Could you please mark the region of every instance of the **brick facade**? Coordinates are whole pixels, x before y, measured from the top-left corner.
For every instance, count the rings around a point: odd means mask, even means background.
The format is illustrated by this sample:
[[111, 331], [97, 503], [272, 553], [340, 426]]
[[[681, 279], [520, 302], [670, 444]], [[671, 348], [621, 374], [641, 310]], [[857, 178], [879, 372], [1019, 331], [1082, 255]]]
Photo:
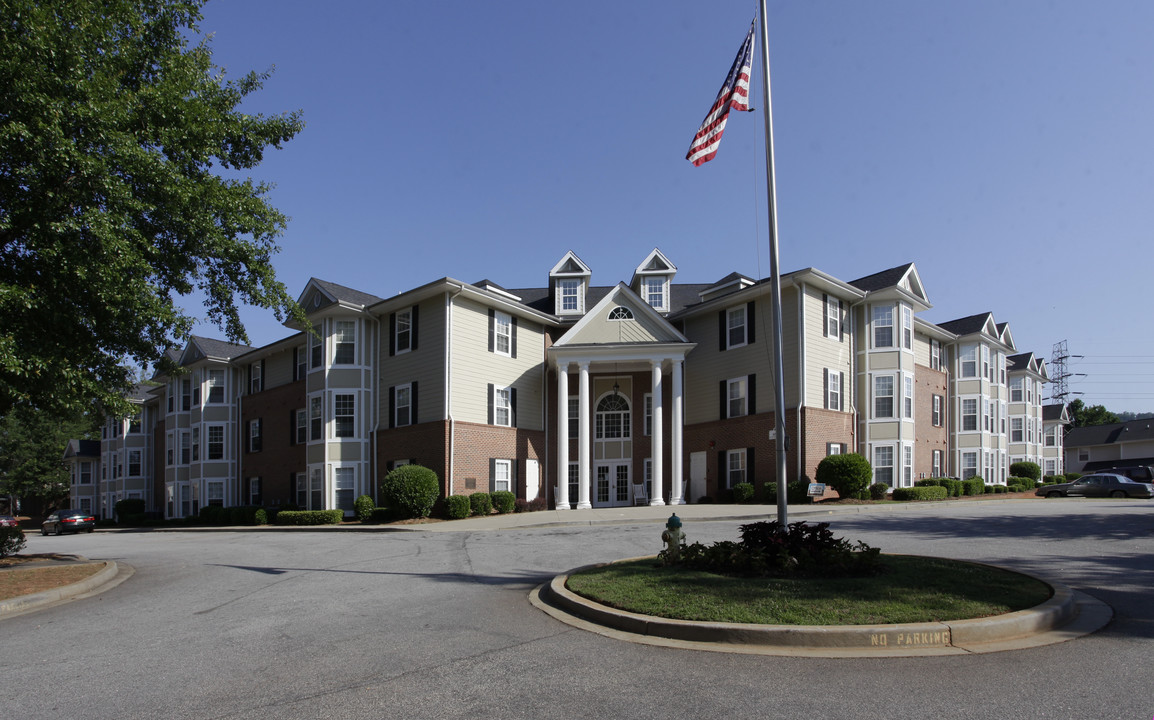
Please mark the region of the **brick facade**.
[[[918, 365], [915, 369], [915, 406], [914, 413], [917, 429], [914, 451], [914, 479], [933, 477], [933, 450], [941, 450], [943, 474], [948, 464], [948, 432], [949, 418], [947, 396], [948, 378], [945, 372]], [[936, 394], [941, 398], [941, 426], [933, 426], [933, 398]]]
[[[260, 504], [272, 506], [296, 502], [295, 491], [295, 475], [306, 471], [306, 445], [295, 443], [295, 412], [305, 407], [305, 388], [303, 380], [286, 384], [243, 397], [241, 416], [241, 440], [244, 448], [241, 456], [240, 503], [247, 504], [252, 501], [250, 478], [261, 478]], [[249, 445], [249, 422], [255, 419], [261, 420], [261, 451], [251, 452]]]

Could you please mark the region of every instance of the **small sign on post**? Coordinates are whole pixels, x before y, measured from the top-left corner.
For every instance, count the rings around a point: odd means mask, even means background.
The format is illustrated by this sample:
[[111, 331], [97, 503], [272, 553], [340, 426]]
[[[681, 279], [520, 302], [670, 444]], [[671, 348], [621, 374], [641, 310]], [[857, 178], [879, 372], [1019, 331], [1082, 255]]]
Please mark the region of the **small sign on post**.
[[811, 501], [815, 498], [824, 496], [826, 485], [822, 483], [809, 483], [807, 494]]

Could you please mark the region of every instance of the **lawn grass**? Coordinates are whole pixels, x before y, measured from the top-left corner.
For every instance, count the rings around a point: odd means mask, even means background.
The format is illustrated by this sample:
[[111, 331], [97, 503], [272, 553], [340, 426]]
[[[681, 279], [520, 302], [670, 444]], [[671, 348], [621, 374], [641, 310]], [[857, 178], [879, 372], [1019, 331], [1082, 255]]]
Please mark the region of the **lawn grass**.
[[882, 555], [885, 572], [874, 577], [821, 579], [800, 578], [737, 578], [675, 567], [661, 567], [654, 558], [615, 563], [575, 573], [568, 578], [567, 586], [572, 592], [610, 607], [653, 616], [698, 621], [796, 625], [843, 625], [909, 623], [968, 619], [1002, 614], [1036, 606], [1051, 597], [1051, 587], [1034, 578], [988, 566], [951, 560], [914, 556]]

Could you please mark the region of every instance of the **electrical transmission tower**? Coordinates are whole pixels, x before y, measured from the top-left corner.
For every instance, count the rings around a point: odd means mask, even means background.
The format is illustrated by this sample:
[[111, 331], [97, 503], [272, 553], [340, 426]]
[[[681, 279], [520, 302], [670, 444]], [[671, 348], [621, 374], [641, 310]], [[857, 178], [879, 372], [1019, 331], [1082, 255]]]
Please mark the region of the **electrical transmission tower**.
[[1070, 395], [1079, 395], [1083, 393], [1077, 391], [1071, 392], [1069, 388], [1069, 378], [1076, 375], [1081, 377], [1084, 373], [1071, 373], [1068, 369], [1067, 360], [1071, 358], [1079, 358], [1084, 357], [1079, 355], [1069, 356], [1066, 339], [1053, 345], [1049, 369], [1050, 373], [1049, 383], [1050, 389], [1050, 402], [1066, 404], [1070, 401]]

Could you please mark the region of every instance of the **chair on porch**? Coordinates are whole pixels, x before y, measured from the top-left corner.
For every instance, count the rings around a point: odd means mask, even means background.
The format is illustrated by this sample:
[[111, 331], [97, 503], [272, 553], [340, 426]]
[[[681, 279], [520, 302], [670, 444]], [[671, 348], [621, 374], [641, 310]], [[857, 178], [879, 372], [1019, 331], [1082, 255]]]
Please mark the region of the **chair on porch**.
[[645, 482], [646, 481], [642, 480], [641, 481], [632, 483], [632, 487], [633, 505], [648, 505], [649, 500]]

